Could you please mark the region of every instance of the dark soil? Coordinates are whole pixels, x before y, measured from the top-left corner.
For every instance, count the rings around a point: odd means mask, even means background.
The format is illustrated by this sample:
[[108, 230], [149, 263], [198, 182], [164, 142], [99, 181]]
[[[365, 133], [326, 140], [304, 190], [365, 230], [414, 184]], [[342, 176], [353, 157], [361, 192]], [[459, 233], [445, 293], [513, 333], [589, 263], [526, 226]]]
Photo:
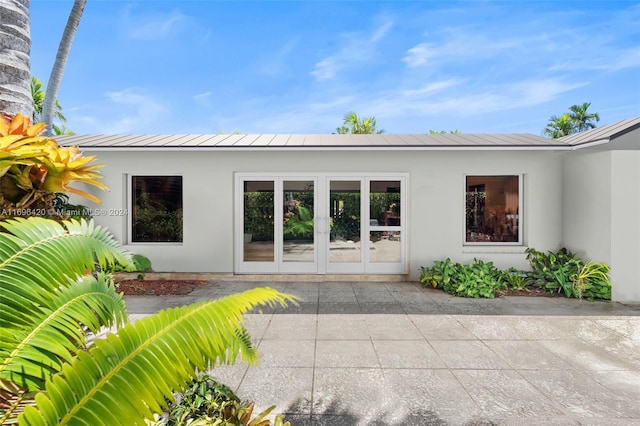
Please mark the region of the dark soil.
[[119, 284], [118, 292], [122, 292], [126, 295], [185, 295], [197, 288], [207, 284], [209, 281], [195, 280], [123, 280]]
[[[197, 280], [124, 280], [119, 283], [118, 292], [124, 292], [125, 295], [186, 295], [197, 288], [207, 284], [209, 281]], [[559, 297], [564, 295], [552, 294], [540, 288], [531, 287], [526, 290], [521, 290], [509, 289], [506, 293], [500, 294], [504, 296], [548, 297]]]

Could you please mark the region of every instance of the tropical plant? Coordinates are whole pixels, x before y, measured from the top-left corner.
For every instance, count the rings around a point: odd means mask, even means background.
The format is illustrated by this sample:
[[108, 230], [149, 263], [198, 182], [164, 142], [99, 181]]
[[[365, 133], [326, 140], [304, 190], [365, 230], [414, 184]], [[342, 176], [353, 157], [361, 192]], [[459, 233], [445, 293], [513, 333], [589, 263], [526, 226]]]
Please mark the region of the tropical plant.
[[543, 134], [553, 139], [556, 139], [574, 133], [573, 123], [570, 114], [566, 113], [559, 116], [553, 116], [550, 118], [546, 128], [543, 130]]
[[456, 275], [457, 269], [456, 263], [452, 262], [450, 258], [448, 258], [443, 261], [435, 260], [432, 267], [420, 267], [421, 275], [420, 279], [421, 283], [430, 285], [434, 288], [442, 289], [450, 284], [452, 276]]
[[45, 383], [49, 381], [86, 346], [85, 328], [95, 333], [103, 326], [122, 325], [126, 319], [126, 309], [121, 296], [116, 293], [107, 275], [101, 274], [88, 275], [96, 263], [105, 267], [117, 261], [123, 264], [130, 264], [130, 256], [120, 250], [118, 244], [106, 230], [84, 221], [67, 221], [62, 225], [54, 221], [41, 218], [17, 218], [0, 223], [6, 232], [0, 235], [0, 424], [14, 417], [28, 404], [32, 404], [35, 393], [45, 389]]
[[[437, 131], [435, 130], [429, 130], [429, 134], [446, 134], [448, 133], [444, 130]], [[459, 134], [461, 133], [458, 129], [447, 132], [450, 134]]]
[[595, 128], [596, 126], [593, 121], [598, 122], [600, 118], [598, 113], [588, 113], [587, 110], [591, 104], [586, 102], [580, 105], [573, 105], [569, 108], [569, 112], [565, 113], [560, 116], [552, 116], [549, 121], [546, 128], [543, 130], [543, 134], [554, 139]]
[[571, 112], [569, 114], [572, 121], [575, 132], [580, 132], [591, 129], [595, 128], [597, 126], [593, 123], [594, 119], [597, 123], [600, 119], [600, 118], [598, 113], [588, 113], [587, 110], [591, 104], [591, 103], [586, 102], [580, 105], [573, 105], [569, 108]]
[[503, 280], [507, 283], [508, 287], [515, 290], [520, 291], [531, 292], [528, 288], [530, 283], [527, 279], [528, 275], [524, 272], [512, 267], [503, 271]]
[[421, 277], [420, 281], [424, 284], [428, 284], [435, 288], [440, 288], [446, 292], [457, 296], [479, 298], [477, 297], [494, 298], [497, 293], [504, 290], [506, 285], [502, 272], [491, 262], [485, 262], [476, 258], [471, 264], [465, 265], [458, 263], [454, 263], [448, 258], [443, 261], [435, 261], [432, 267], [429, 268], [421, 267]]
[[586, 298], [589, 300], [600, 299], [610, 300], [612, 287], [609, 276], [610, 267], [607, 264], [599, 262], [588, 262], [582, 266], [578, 274], [573, 277], [573, 287], [574, 293], [579, 299]]
[[258, 305], [286, 304], [292, 297], [269, 288], [258, 288], [223, 298], [167, 310], [119, 328], [116, 333], [95, 340], [89, 346], [84, 327], [96, 333], [102, 326], [120, 326], [126, 322], [126, 312], [122, 296], [116, 294], [105, 274], [91, 274], [96, 263], [103, 268], [115, 261], [125, 264], [130, 262], [130, 255], [123, 251], [107, 231], [84, 221], [67, 221], [62, 224], [43, 218], [18, 218], [1, 223], [8, 232], [0, 236], [0, 422], [11, 421], [19, 413], [18, 422], [25, 424], [121, 424], [124, 418], [133, 425], [141, 423], [167, 408], [167, 398], [173, 399], [172, 390], [181, 389], [200, 371], [204, 371], [219, 363], [233, 363], [239, 357], [248, 363], [257, 360], [257, 352], [243, 324], [242, 315]]
[[12, 116], [18, 113], [24, 114], [29, 118], [32, 114], [32, 101], [30, 93], [30, 79], [31, 75], [30, 64], [30, 49], [31, 45], [29, 0], [0, 1], [0, 39], [2, 39], [2, 48], [0, 48], [0, 112]]
[[70, 186], [73, 182], [81, 182], [104, 190], [108, 187], [98, 180], [102, 177], [98, 170], [103, 165], [89, 163], [95, 160], [94, 156], [84, 157], [77, 147], [60, 147], [54, 139], [41, 136], [45, 126], [42, 122], [30, 127], [30, 119], [18, 113], [13, 119], [0, 115], [0, 190], [0, 219], [15, 216], [25, 216], [55, 214], [53, 202], [58, 193], [72, 193], [98, 203], [102, 203], [99, 198], [89, 193]]
[[86, 4], [86, 0], [74, 0], [74, 2], [57, 51], [56, 57], [48, 82], [42, 113], [42, 121], [48, 125], [46, 136], [50, 136], [54, 130], [53, 121], [55, 116], [58, 92], [62, 79], [65, 66], [70, 53], [71, 46]]
[[385, 132], [382, 129], [378, 130], [375, 117], [360, 117], [354, 112], [348, 112], [343, 118], [343, 125], [337, 128], [335, 133], [340, 134], [380, 134]]
[[[45, 98], [45, 94], [42, 82], [36, 77], [32, 75], [31, 82], [31, 90], [33, 101], [33, 110], [32, 119], [33, 125], [42, 121], [42, 114]], [[54, 135], [73, 135], [74, 133], [65, 126], [67, 118], [62, 112], [62, 108], [58, 99], [56, 99], [54, 106], [53, 118], [51, 126]], [[57, 120], [61, 124], [56, 124], [53, 120]]]
[[295, 213], [287, 217], [283, 225], [283, 234], [286, 236], [291, 236], [297, 238], [309, 238], [313, 235], [314, 225], [313, 211], [305, 206], [300, 205], [296, 207]]
[[[273, 410], [275, 406], [269, 408], [252, 419], [254, 402], [241, 402], [231, 389], [219, 382], [211, 376], [204, 374], [197, 377], [184, 389], [175, 396], [176, 403], [169, 403], [169, 411], [159, 418], [153, 425], [158, 426], [211, 425], [230, 426], [234, 425], [245, 426], [264, 426], [271, 425], [270, 421], [265, 419]], [[284, 423], [281, 416], [277, 415], [274, 421], [274, 426], [290, 426], [289, 422]]]

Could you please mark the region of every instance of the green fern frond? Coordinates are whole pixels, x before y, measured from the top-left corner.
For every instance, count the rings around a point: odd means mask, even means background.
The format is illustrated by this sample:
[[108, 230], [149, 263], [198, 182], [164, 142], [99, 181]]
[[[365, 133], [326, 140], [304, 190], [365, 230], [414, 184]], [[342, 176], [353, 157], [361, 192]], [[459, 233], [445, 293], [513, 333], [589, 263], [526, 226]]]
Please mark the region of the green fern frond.
[[101, 265], [112, 264], [115, 260], [122, 264], [131, 264], [131, 256], [120, 248], [118, 243], [106, 229], [94, 226], [93, 222], [79, 221], [63, 221], [64, 227], [55, 221], [36, 217], [30, 219], [20, 218], [4, 221], [0, 223], [9, 233], [0, 232], [0, 328], [7, 328], [21, 325], [28, 326], [33, 324], [32, 311], [40, 306], [46, 306], [50, 298], [62, 287], [71, 287], [78, 278], [94, 270], [96, 261]]
[[218, 363], [234, 363], [238, 357], [249, 363], [257, 361], [257, 353], [244, 327], [242, 315], [258, 305], [286, 305], [286, 301], [296, 301], [293, 297], [269, 288], [258, 288], [220, 299], [167, 310], [125, 326], [116, 334], [109, 334], [106, 339], [100, 339], [86, 352], [80, 352], [73, 362], [64, 366], [62, 373], [46, 384], [46, 392], [36, 395], [37, 408], [27, 407], [19, 419], [22, 424], [36, 425], [93, 424], [120, 424], [124, 418], [131, 424], [140, 423], [158, 413], [166, 406], [165, 397], [170, 397], [173, 390], [180, 389], [194, 377], [197, 371], [204, 371]]

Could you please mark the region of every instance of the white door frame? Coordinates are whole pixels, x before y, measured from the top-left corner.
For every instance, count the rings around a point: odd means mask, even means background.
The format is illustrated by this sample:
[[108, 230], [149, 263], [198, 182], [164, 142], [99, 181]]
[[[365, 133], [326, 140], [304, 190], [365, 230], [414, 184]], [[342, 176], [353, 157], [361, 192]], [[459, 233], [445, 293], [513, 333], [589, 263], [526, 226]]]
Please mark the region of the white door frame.
[[[408, 208], [407, 189], [408, 173], [235, 173], [234, 230], [234, 272], [251, 274], [288, 273], [323, 274], [329, 273], [352, 274], [374, 273], [379, 274], [407, 274], [407, 239]], [[314, 182], [314, 218], [315, 222], [314, 251], [314, 262], [283, 262], [282, 256], [283, 248], [282, 228], [283, 218], [282, 204], [283, 182], [293, 180], [308, 180]], [[361, 195], [361, 255], [360, 262], [330, 263], [329, 258], [330, 228], [329, 214], [330, 184], [331, 180], [360, 181]], [[399, 180], [401, 184], [400, 232], [401, 244], [400, 262], [379, 263], [371, 262], [369, 253], [371, 245], [369, 241], [370, 232], [388, 230], [383, 226], [371, 226], [369, 215], [370, 182], [378, 180]], [[274, 261], [261, 262], [257, 261], [244, 262], [244, 181], [274, 181]]]

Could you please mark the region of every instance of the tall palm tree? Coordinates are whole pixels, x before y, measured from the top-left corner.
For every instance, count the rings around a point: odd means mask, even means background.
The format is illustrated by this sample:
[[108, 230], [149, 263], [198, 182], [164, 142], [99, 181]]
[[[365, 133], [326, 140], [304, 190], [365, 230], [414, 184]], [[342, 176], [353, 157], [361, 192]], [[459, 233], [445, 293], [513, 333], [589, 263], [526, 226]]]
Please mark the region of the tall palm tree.
[[542, 133], [554, 139], [569, 135], [570, 134], [575, 133], [574, 129], [574, 125], [570, 115], [566, 113], [560, 116], [552, 116], [547, 126]]
[[86, 0], [75, 0], [71, 11], [60, 43], [58, 49], [56, 57], [47, 86], [44, 104], [42, 114], [42, 121], [47, 124], [47, 136], [51, 135], [53, 130], [53, 121], [58, 93], [64, 71], [65, 66], [70, 53], [71, 46], [86, 4]]
[[348, 112], [343, 119], [343, 126], [336, 128], [336, 133], [341, 134], [379, 134], [384, 133], [384, 129], [378, 130], [376, 127], [377, 125], [375, 117], [360, 117], [354, 112]]
[[587, 110], [591, 104], [591, 103], [586, 102], [581, 105], [574, 105], [569, 108], [571, 112], [569, 114], [576, 132], [579, 132], [595, 128], [596, 126], [593, 121], [599, 122], [600, 118], [598, 113], [588, 113]]
[[[31, 82], [31, 90], [33, 101], [33, 108], [32, 123], [34, 124], [42, 122], [42, 114], [45, 98], [45, 94], [42, 82], [36, 77], [32, 75]], [[54, 107], [54, 115], [53, 119], [58, 121], [61, 124], [52, 123], [53, 134], [58, 135], [73, 135], [74, 133], [68, 129], [65, 125], [67, 119], [62, 110], [61, 104], [57, 98]]]
[[20, 112], [29, 118], [32, 114], [32, 102], [30, 92], [30, 79], [31, 75], [30, 64], [30, 52], [31, 46], [29, 0], [0, 0], [0, 112], [12, 116]]

